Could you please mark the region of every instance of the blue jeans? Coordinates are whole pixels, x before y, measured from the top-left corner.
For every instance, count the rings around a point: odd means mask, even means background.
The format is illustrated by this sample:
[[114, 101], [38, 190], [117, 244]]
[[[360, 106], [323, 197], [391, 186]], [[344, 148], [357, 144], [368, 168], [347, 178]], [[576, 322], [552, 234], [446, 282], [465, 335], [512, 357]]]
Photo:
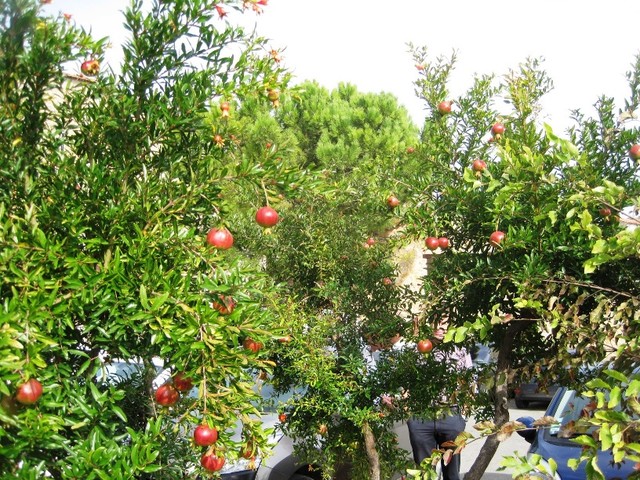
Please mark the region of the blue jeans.
[[[465, 430], [466, 420], [459, 414], [454, 414], [432, 419], [411, 419], [407, 421], [414, 460], [418, 465], [426, 458], [431, 456], [432, 451], [436, 449], [443, 443], [447, 441], [454, 441], [458, 435]], [[460, 455], [456, 454], [451, 457], [451, 461], [446, 465], [442, 465], [443, 480], [460, 480]]]

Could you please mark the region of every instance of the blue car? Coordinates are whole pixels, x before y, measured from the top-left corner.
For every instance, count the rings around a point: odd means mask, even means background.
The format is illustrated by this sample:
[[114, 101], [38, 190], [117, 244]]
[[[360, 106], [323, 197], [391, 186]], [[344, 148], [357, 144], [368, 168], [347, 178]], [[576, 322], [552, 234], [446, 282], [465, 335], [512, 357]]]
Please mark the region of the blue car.
[[[528, 453], [540, 455], [544, 461], [551, 458], [557, 463], [556, 480], [586, 480], [585, 462], [582, 462], [577, 470], [570, 468], [567, 463], [569, 459], [579, 459], [581, 455], [581, 446], [573, 441], [565, 435], [560, 435], [562, 426], [579, 419], [582, 411], [592, 400], [580, 396], [576, 391], [561, 386], [556, 392], [547, 409], [545, 415], [556, 418], [559, 423], [543, 428], [517, 431], [521, 436], [531, 444]], [[598, 457], [598, 465], [608, 480], [625, 479], [634, 472], [634, 462], [614, 463], [610, 451], [600, 451]], [[530, 417], [522, 417], [517, 419], [529, 428], [533, 427], [534, 418]]]

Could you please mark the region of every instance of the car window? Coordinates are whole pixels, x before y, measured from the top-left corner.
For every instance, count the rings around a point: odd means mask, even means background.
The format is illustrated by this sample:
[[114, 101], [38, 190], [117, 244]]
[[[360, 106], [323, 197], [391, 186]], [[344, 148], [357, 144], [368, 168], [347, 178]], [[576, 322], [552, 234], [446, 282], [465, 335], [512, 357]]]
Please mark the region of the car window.
[[[593, 400], [585, 397], [578, 396], [575, 390], [566, 390], [556, 407], [554, 417], [558, 420], [558, 424], [552, 426], [548, 432], [552, 435], [557, 435], [563, 428], [566, 430], [568, 426], [587, 416], [589, 411], [591, 411], [590, 405]], [[579, 433], [587, 433], [583, 431]]]
[[[110, 383], [112, 384], [121, 382], [142, 374], [144, 370], [144, 365], [141, 361], [131, 360], [112, 359], [103, 362], [101, 368], [98, 369], [95, 376], [96, 381]], [[159, 362], [154, 360], [153, 364], [159, 376], [163, 370], [162, 366]]]
[[[564, 438], [569, 439], [576, 436], [586, 434], [591, 434], [598, 428], [579, 421], [594, 417], [596, 410], [596, 403], [595, 399], [581, 396], [574, 390], [565, 389], [554, 410], [548, 413], [557, 419], [558, 423], [550, 427], [547, 434], [560, 438]], [[614, 409], [618, 411], [621, 407], [618, 404]], [[632, 415], [633, 419], [638, 419], [639, 415]]]
[[273, 386], [267, 383], [263, 383], [260, 388], [260, 392], [263, 400], [263, 411], [272, 413], [278, 411], [279, 406], [293, 397], [303, 395], [306, 390], [302, 388], [295, 388], [292, 390], [288, 390], [283, 393], [275, 393]]

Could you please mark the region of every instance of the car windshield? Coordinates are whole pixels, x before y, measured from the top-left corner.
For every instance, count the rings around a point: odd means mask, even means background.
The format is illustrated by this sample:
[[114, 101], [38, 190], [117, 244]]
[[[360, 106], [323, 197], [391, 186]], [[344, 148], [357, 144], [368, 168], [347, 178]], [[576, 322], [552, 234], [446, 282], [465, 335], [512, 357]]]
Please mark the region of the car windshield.
[[[596, 430], [596, 426], [583, 422], [593, 417], [596, 411], [596, 399], [582, 396], [574, 390], [565, 389], [553, 412], [548, 412], [559, 422], [550, 427], [548, 431], [549, 434], [558, 438], [570, 438], [585, 434], [591, 434]], [[618, 410], [622, 407], [618, 406], [614, 410]], [[633, 415], [634, 419], [638, 418], [638, 415]]]
[[[568, 433], [570, 437], [574, 430], [571, 426], [580, 419], [589, 416], [588, 413], [593, 409], [589, 407], [593, 400], [589, 398], [578, 396], [575, 390], [566, 390], [556, 407], [554, 417], [558, 420], [558, 424], [551, 426], [549, 433], [556, 436], [562, 431]], [[587, 433], [584, 428], [580, 431], [575, 431], [575, 435]]]

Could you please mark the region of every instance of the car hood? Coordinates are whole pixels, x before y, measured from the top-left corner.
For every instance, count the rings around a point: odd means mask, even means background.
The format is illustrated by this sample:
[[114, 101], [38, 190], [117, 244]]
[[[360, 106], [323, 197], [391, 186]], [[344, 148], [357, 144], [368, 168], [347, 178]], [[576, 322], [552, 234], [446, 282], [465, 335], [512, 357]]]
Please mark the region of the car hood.
[[[529, 453], [536, 453], [540, 455], [544, 458], [553, 458], [557, 464], [557, 473], [562, 480], [583, 480], [587, 478], [585, 461], [581, 463], [575, 471], [567, 465], [570, 459], [576, 459], [580, 458], [581, 452], [581, 446], [564, 442], [556, 444], [548, 442], [544, 444], [539, 444], [530, 449]], [[634, 462], [623, 462], [619, 464], [613, 464], [612, 455], [610, 451], [600, 451], [598, 455], [597, 463], [607, 480], [622, 479], [628, 478], [634, 471]]]

